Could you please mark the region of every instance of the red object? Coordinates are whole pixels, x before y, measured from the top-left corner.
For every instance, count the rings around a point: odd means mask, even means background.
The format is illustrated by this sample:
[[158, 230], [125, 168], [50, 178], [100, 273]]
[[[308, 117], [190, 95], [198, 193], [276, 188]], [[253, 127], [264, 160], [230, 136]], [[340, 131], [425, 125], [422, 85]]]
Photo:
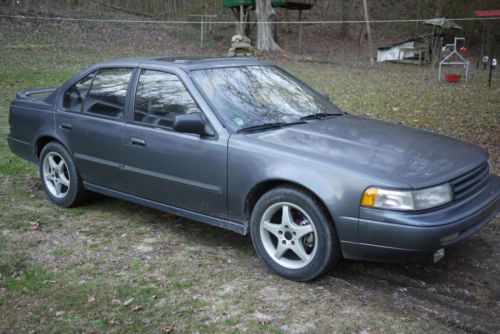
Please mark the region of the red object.
[[475, 13], [477, 17], [500, 17], [500, 10], [477, 10]]
[[450, 74], [446, 75], [446, 78], [447, 82], [452, 83], [456, 83], [460, 81], [461, 77], [461, 75], [455, 74]]
[[460, 48], [460, 51], [464, 54], [466, 54], [468, 50], [465, 46], [464, 46]]

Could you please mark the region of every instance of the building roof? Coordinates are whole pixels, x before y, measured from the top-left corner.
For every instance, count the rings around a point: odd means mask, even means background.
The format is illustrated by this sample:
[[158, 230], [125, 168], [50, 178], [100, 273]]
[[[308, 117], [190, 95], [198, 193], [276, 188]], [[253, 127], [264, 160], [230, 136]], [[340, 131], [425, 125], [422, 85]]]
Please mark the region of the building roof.
[[500, 10], [476, 10], [475, 13], [477, 17], [500, 17]]

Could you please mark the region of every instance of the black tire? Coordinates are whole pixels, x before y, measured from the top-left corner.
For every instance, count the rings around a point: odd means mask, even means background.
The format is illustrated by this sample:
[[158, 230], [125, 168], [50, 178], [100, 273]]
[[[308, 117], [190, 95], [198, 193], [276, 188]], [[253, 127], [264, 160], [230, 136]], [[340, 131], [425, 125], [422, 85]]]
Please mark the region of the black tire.
[[[56, 142], [50, 142], [43, 147], [39, 159], [39, 173], [44, 191], [51, 202], [59, 206], [68, 208], [79, 205], [86, 199], [88, 194], [83, 186], [82, 181], [72, 157], [66, 149], [60, 144]], [[63, 158], [66, 164], [66, 168], [64, 170], [69, 180], [69, 185], [66, 194], [60, 198], [51, 193], [48, 187], [47, 181], [45, 180], [43, 168], [44, 162], [48, 154], [56, 154]]]
[[[263, 195], [256, 204], [252, 213], [250, 225], [250, 231], [254, 247], [258, 255], [272, 271], [285, 278], [295, 281], [310, 281], [327, 274], [331, 269], [341, 258], [341, 249], [334, 224], [326, 211], [316, 198], [300, 188], [291, 186], [283, 186], [271, 190]], [[290, 268], [277, 262], [282, 260], [271, 257], [265, 245], [271, 247], [269, 240], [276, 246], [281, 241], [291, 246], [293, 239], [288, 240], [278, 239], [284, 236], [281, 226], [288, 228], [286, 224], [279, 225], [279, 235], [270, 233], [268, 241], [264, 241], [261, 232], [261, 222], [264, 214], [268, 214], [275, 207], [288, 203], [297, 207], [291, 207], [290, 212], [297, 210], [292, 216], [302, 215], [300, 209], [308, 215], [311, 221], [304, 224], [312, 224], [314, 228], [316, 247], [315, 251], [309, 253], [309, 259], [303, 262], [303, 268]], [[287, 257], [294, 258], [295, 254], [290, 254], [291, 249], [284, 252], [283, 258], [288, 261]], [[284, 210], [282, 209], [281, 214], [273, 215], [273, 219], [281, 222]], [[302, 247], [305, 250], [304, 239], [301, 239]], [[300, 241], [295, 241], [294, 246]], [[264, 235], [268, 231], [264, 229]]]

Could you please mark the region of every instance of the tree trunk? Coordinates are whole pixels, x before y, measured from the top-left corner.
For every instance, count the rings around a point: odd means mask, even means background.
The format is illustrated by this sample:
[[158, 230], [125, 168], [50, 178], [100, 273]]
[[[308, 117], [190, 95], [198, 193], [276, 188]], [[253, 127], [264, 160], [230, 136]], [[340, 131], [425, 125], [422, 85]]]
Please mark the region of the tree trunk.
[[281, 49], [275, 41], [273, 37], [271, 19], [275, 14], [275, 12], [271, 4], [271, 0], [256, 0], [256, 13], [258, 26], [257, 27], [257, 48], [262, 51], [269, 52], [274, 52], [281, 51]]
[[443, 4], [443, 0], [437, 0], [436, 3], [436, 18], [440, 18], [442, 14]]
[[[347, 19], [348, 8], [347, 7], [347, 0], [342, 0], [341, 3], [341, 17], [342, 21], [346, 21]], [[342, 23], [341, 28], [341, 34], [342, 36], [346, 36], [348, 31], [348, 24], [346, 23]]]
[[[415, 1], [414, 6], [415, 6], [416, 18], [418, 20], [420, 19], [421, 5], [421, 1]], [[416, 38], [419, 34], [419, 30], [421, 23], [422, 22], [416, 21], [415, 24], [415, 36]]]
[[369, 48], [369, 53], [370, 61], [371, 65], [374, 65], [372, 46], [372, 39], [370, 26], [369, 19], [369, 14], [368, 9], [367, 0], [363, 0], [364, 13], [365, 17], [367, 31]]

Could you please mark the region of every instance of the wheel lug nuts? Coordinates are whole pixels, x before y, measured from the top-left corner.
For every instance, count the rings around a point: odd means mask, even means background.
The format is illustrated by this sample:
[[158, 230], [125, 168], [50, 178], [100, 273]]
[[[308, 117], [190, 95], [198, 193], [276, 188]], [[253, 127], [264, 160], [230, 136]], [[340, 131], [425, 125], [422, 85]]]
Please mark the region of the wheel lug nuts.
[[291, 244], [294, 245], [296, 243], [293, 241], [291, 241]]
[[283, 231], [279, 230], [281, 231], [278, 231], [279, 234], [283, 234]]
[[294, 230], [293, 235], [296, 235], [296, 232]]
[[282, 244], [286, 245], [284, 244], [286, 244], [286, 240], [282, 240]]

